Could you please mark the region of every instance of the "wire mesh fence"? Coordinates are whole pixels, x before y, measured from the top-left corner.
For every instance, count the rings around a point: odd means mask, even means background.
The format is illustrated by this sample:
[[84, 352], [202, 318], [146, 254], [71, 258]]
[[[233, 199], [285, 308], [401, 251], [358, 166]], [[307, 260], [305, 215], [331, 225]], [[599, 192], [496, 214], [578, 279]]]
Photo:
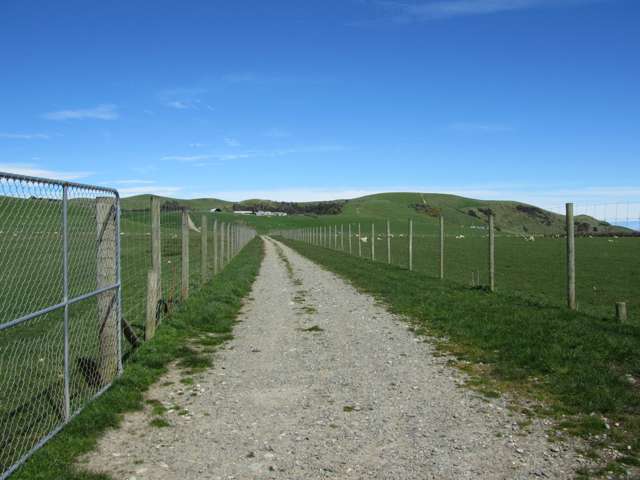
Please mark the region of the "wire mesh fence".
[[144, 339], [150, 339], [161, 322], [170, 318], [173, 309], [193, 291], [212, 279], [255, 235], [255, 231], [244, 225], [228, 222], [222, 225], [211, 212], [191, 212], [171, 204], [163, 205], [153, 196], [148, 209], [120, 209], [118, 193], [112, 189], [0, 173], [0, 400], [0, 480], [4, 480], [32, 454], [54, 435], [90, 401], [106, 390]]
[[[324, 223], [300, 229], [279, 230], [271, 233], [372, 260], [422, 272], [472, 287], [498, 290], [540, 303], [561, 306], [568, 304], [568, 263], [565, 206], [563, 205], [554, 219], [555, 233], [548, 232], [544, 234], [514, 233], [512, 229], [494, 228], [494, 259], [491, 263], [490, 232], [488, 218], [469, 224], [444, 223], [441, 231], [439, 218], [419, 219], [364, 220], [358, 223]], [[616, 318], [619, 303], [625, 304], [627, 321], [640, 322], [640, 204], [626, 203], [601, 205], [574, 205], [575, 261], [575, 297], [577, 310], [602, 318]]]
[[118, 197], [114, 190], [91, 186], [52, 182], [27, 177], [0, 175], [0, 256], [2, 260], [0, 300], [0, 476], [4, 478], [28, 455], [54, 434], [92, 399], [109, 386], [121, 368], [119, 342], [120, 283], [119, 272]]

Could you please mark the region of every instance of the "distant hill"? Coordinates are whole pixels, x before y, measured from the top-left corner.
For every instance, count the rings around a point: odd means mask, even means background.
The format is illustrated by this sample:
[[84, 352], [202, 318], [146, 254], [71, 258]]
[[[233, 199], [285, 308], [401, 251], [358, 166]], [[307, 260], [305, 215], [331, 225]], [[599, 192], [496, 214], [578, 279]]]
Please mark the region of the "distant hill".
[[[189, 200], [158, 196], [161, 200], [163, 204], [167, 203], [171, 203], [181, 207], [185, 207], [190, 209], [199, 211], [206, 210], [210, 210], [214, 208], [220, 208], [224, 210], [232, 211], [232, 202], [222, 200], [213, 198], [187, 199]], [[145, 195], [140, 195], [123, 198], [121, 201], [122, 208], [127, 209], [144, 209], [149, 208], [152, 195], [144, 194]]]
[[[258, 199], [252, 199], [234, 203], [218, 199], [210, 198], [185, 200], [162, 197], [163, 202], [202, 211], [218, 207], [229, 213], [235, 209], [285, 211], [291, 215], [300, 214], [327, 217], [335, 217], [350, 221], [361, 218], [378, 220], [389, 219], [396, 220], [413, 218], [417, 221], [436, 224], [438, 216], [443, 215], [447, 224], [459, 227], [484, 229], [489, 213], [494, 215], [497, 229], [505, 233], [528, 235], [547, 235], [562, 234], [564, 230], [564, 216], [522, 202], [481, 200], [445, 194], [398, 192], [369, 195], [354, 199], [323, 202], [280, 202]], [[575, 218], [577, 233], [585, 235], [624, 235], [632, 232], [629, 228], [615, 226], [586, 215], [580, 215]], [[122, 204], [124, 209], [135, 209], [148, 208], [150, 201], [150, 195], [140, 195], [123, 199]]]

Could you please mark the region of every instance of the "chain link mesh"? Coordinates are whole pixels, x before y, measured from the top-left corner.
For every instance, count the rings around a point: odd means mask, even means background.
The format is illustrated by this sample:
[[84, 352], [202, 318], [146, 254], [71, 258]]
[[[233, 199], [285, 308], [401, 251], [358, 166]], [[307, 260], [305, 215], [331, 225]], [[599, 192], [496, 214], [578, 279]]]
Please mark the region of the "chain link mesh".
[[91, 399], [109, 385], [118, 373], [119, 358], [118, 337], [118, 257], [117, 196], [114, 191], [94, 187], [59, 183], [25, 177], [0, 174], [0, 256], [2, 263], [0, 274], [0, 457], [0, 478], [5, 478], [26, 456], [60, 428]]

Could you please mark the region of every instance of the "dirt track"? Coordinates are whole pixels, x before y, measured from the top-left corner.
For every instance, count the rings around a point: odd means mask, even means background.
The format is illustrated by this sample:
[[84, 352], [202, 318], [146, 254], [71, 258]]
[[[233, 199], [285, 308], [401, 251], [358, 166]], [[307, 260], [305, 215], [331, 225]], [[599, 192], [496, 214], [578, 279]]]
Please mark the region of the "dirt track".
[[[122, 428], [106, 434], [97, 450], [84, 460], [88, 469], [111, 473], [114, 478], [134, 479], [372, 479], [479, 479], [570, 478], [579, 460], [569, 448], [547, 442], [542, 424], [535, 422], [524, 432], [516, 422], [524, 419], [512, 414], [502, 400], [488, 400], [461, 386], [465, 377], [446, 365], [447, 358], [433, 355], [433, 348], [408, 330], [405, 323], [331, 273], [325, 271], [288, 248], [267, 239], [264, 264], [234, 332], [235, 338], [216, 354], [215, 368], [198, 376], [194, 386], [179, 385], [180, 372], [174, 370], [149, 393], [149, 397], [180, 408], [169, 413], [170, 428], [149, 427], [149, 411], [128, 415]], [[279, 257], [278, 248], [289, 263]], [[160, 386], [169, 379], [173, 385]]]

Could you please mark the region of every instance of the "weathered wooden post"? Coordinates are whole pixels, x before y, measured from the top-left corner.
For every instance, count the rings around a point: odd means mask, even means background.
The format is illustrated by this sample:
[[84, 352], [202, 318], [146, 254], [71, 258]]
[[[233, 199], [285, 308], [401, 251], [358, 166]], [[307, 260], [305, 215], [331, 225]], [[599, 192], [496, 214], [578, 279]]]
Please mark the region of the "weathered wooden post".
[[352, 233], [351, 224], [349, 224], [348, 227], [348, 249], [350, 256], [352, 253]]
[[627, 306], [626, 302], [617, 302], [615, 306], [616, 313], [616, 317], [617, 321], [622, 322], [626, 322], [627, 320]]
[[576, 309], [576, 288], [575, 283], [576, 279], [575, 264], [575, 239], [574, 216], [574, 207], [573, 203], [566, 203], [566, 214], [567, 252], [567, 304], [569, 309], [574, 310]]
[[444, 242], [445, 238], [444, 231], [444, 217], [440, 215], [440, 279], [444, 279]]
[[224, 268], [225, 264], [225, 243], [224, 239], [225, 231], [225, 223], [221, 222], [219, 234], [220, 254], [220, 270], [221, 272]]
[[371, 260], [375, 262], [375, 225], [376, 224], [372, 223], [371, 228]]
[[214, 275], [217, 275], [219, 271], [218, 252], [219, 248], [218, 235], [218, 220], [214, 218], [213, 231], [213, 249], [214, 267], [213, 265], [214, 271]]
[[151, 239], [152, 269], [157, 273], [159, 290], [161, 290], [162, 286], [162, 277], [161, 273], [162, 268], [161, 247], [161, 231], [160, 208], [160, 198], [153, 196], [151, 198]]
[[387, 256], [388, 264], [391, 264], [391, 237], [390, 222], [388, 219], [386, 223], [387, 230], [386, 234], [387, 238]]
[[201, 217], [201, 283], [204, 284], [208, 281], [208, 224], [207, 217], [204, 213]]
[[413, 269], [413, 222], [411, 218], [409, 221], [409, 240], [408, 238], [409, 246], [409, 270], [412, 271]]
[[182, 228], [181, 261], [181, 285], [182, 299], [185, 300], [189, 297], [189, 236], [190, 234], [188, 221], [189, 215], [187, 209], [182, 209], [182, 222], [181, 226]]
[[232, 224], [228, 222], [227, 227], [227, 263], [231, 262], [232, 254], [231, 247], [232, 249], [231, 240], [231, 228]]
[[[117, 227], [116, 223], [117, 213], [116, 199], [112, 197], [97, 197], [96, 202], [97, 246], [96, 270], [97, 276], [97, 289], [106, 288], [117, 283]], [[100, 378], [103, 384], [108, 382], [117, 375], [119, 360], [119, 349], [118, 300], [117, 289], [113, 288], [97, 295], [97, 304], [98, 326], [100, 350], [99, 367]]]
[[345, 225], [341, 224], [340, 235], [341, 251], [344, 251], [344, 226]]
[[338, 234], [337, 225], [334, 225], [334, 249], [337, 250], [338, 248]]
[[361, 229], [361, 225], [362, 224], [358, 223], [358, 256], [361, 257], [362, 257], [362, 244]]
[[491, 292], [495, 292], [495, 246], [494, 215], [490, 213], [489, 218], [489, 288]]
[[156, 314], [158, 302], [160, 298], [158, 286], [159, 282], [157, 272], [152, 269], [148, 271], [147, 290], [147, 298], [145, 332], [145, 341], [151, 340], [154, 337], [156, 328]]

